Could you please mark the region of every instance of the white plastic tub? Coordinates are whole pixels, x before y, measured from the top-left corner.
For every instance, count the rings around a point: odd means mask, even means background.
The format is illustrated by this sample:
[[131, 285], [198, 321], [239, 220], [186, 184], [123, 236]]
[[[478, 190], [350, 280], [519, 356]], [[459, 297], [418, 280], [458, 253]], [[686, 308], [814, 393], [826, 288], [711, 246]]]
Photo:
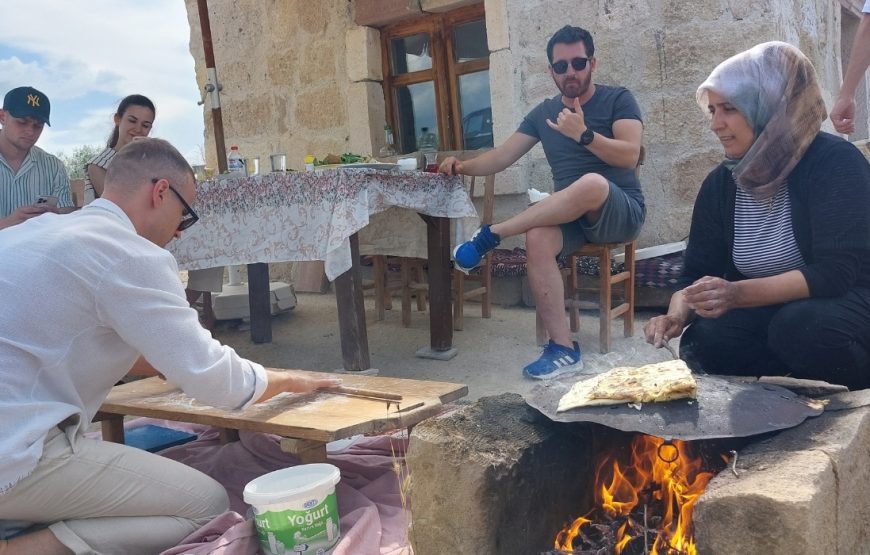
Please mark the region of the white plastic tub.
[[244, 501], [252, 506], [263, 552], [268, 555], [302, 554], [319, 555], [328, 555], [340, 538], [339, 516], [334, 486], [341, 480], [338, 468], [330, 464], [320, 463], [292, 467], [271, 472], [249, 482], [244, 489]]

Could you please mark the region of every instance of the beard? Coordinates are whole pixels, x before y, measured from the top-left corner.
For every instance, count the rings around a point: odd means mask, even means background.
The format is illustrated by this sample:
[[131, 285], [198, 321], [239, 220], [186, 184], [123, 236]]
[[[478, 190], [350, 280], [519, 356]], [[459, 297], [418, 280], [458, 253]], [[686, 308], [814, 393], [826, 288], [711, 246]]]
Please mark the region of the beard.
[[555, 80], [556, 84], [563, 96], [573, 99], [584, 95], [590, 88], [592, 77], [592, 72], [588, 71], [585, 76], [568, 78], [560, 80]]

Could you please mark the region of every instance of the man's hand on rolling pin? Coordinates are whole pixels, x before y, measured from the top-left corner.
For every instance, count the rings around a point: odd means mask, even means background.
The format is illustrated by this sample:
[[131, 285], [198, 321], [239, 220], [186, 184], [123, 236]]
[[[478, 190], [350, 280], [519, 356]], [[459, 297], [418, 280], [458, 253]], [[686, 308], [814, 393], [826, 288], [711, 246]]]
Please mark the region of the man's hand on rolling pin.
[[334, 387], [341, 385], [342, 379], [329, 376], [319, 377], [317, 373], [302, 372], [290, 370], [286, 371], [267, 370], [268, 384], [263, 394], [256, 402], [262, 402], [271, 398], [280, 393], [286, 392], [299, 393], [306, 393], [325, 388]]

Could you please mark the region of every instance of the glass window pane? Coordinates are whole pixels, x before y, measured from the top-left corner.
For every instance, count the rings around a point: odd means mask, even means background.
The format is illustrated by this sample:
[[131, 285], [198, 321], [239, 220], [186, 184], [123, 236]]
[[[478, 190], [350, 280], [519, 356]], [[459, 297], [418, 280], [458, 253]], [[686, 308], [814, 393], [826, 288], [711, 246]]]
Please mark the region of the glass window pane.
[[391, 40], [390, 50], [392, 75], [397, 75], [422, 70], [430, 69], [432, 66], [432, 61], [430, 53], [430, 38], [428, 34], [418, 34]]
[[461, 106], [464, 149], [470, 150], [494, 146], [492, 128], [492, 117], [489, 81], [489, 70], [482, 71], [459, 76], [460, 108]]
[[434, 83], [429, 81], [394, 89], [396, 104], [396, 113], [398, 117], [398, 138], [399, 152], [404, 153], [412, 152], [427, 147], [438, 149], [439, 145]]
[[483, 58], [487, 58], [489, 54], [487, 43], [487, 38], [485, 24], [485, 20], [479, 20], [459, 25], [453, 28], [455, 58], [457, 62], [461, 62]]

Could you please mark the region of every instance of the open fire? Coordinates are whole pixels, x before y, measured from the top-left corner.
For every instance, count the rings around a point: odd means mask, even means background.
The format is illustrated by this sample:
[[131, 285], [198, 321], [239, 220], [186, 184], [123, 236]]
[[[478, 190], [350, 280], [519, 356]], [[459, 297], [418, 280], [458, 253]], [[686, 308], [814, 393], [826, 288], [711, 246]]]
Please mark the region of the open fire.
[[637, 434], [630, 443], [630, 457], [622, 456], [615, 450], [603, 453], [596, 465], [593, 509], [557, 534], [553, 553], [583, 555], [613, 554], [620, 555], [696, 555], [693, 537], [692, 509], [695, 503], [713, 476], [725, 467], [726, 456], [714, 456], [708, 461], [692, 444], [676, 440], [669, 442], [654, 436]]

